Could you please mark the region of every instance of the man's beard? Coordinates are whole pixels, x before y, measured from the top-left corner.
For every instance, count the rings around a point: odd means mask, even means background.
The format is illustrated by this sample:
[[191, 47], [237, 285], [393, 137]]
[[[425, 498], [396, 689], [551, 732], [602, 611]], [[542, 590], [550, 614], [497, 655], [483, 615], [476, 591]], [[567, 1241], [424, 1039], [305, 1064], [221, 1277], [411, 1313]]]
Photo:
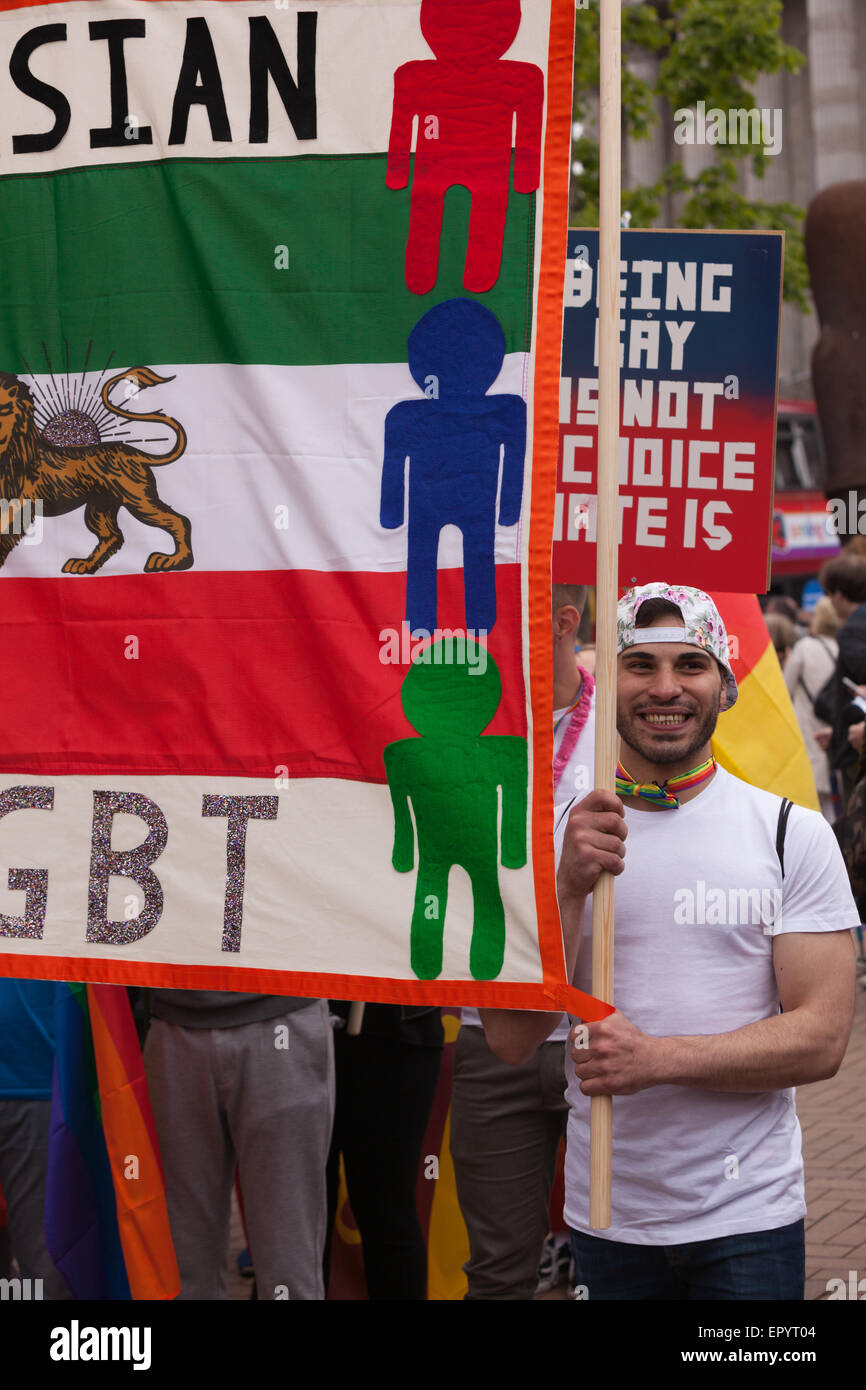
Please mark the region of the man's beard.
[[[686, 743], [682, 743], [682, 735], [673, 732], [668, 741], [649, 734], [640, 723], [638, 716], [618, 712], [617, 728], [625, 746], [633, 749], [649, 762], [662, 765], [681, 761], [704, 748], [712, 736], [717, 725], [719, 710], [710, 708], [700, 722], [692, 726], [691, 735]], [[658, 713], [663, 711], [656, 706]]]

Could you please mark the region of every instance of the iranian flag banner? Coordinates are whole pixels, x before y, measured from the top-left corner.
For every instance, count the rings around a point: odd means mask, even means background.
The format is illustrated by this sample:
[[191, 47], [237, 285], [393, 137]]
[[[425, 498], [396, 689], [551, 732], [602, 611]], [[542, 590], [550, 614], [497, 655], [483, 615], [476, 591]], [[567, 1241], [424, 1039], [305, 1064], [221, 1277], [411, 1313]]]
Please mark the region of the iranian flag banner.
[[565, 987], [552, 851], [550, 553], [554, 510], [574, 12], [567, 0], [109, 0], [51, 3], [0, 1], [0, 239], [0, 630], [4, 649], [0, 754], [0, 974], [385, 1000], [575, 1007], [590, 1019], [610, 1010]]

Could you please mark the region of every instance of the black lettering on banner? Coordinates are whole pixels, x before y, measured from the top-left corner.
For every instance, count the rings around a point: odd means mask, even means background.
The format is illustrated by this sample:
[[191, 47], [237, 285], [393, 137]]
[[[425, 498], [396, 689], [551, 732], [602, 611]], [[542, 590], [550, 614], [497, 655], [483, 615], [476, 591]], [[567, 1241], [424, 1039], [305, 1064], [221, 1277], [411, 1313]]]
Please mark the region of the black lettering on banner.
[[[164, 814], [155, 802], [142, 794], [94, 791], [86, 941], [119, 946], [139, 940], [157, 925], [163, 910], [163, 887], [150, 867], [163, 851], [167, 842], [168, 828]], [[144, 906], [136, 918], [111, 922], [108, 917], [108, 891], [110, 876], [126, 877], [137, 883], [144, 893]], [[149, 826], [149, 833], [143, 843], [130, 850], [112, 850], [111, 845], [113, 818], [118, 813], [137, 815]]]
[[[90, 128], [90, 148], [122, 147], [129, 148], [130, 142], [127, 132], [129, 115], [127, 77], [123, 44], [125, 38], [145, 37], [145, 19], [116, 20], [90, 21], [89, 26], [90, 41], [103, 39], [107, 41], [110, 69], [111, 125], [103, 128]], [[140, 125], [136, 130], [135, 145], [152, 144], [151, 126]]]
[[207, 21], [202, 17], [188, 18], [185, 46], [182, 63], [174, 98], [168, 145], [182, 144], [186, 141], [190, 108], [194, 103], [206, 107], [213, 141], [230, 142], [232, 138], [219, 68]]
[[[0, 936], [41, 939], [45, 926], [48, 871], [44, 869], [32, 869], [10, 868], [8, 875], [8, 888], [25, 892], [24, 913], [21, 917], [0, 913]], [[54, 788], [42, 786], [16, 786], [0, 792], [0, 819], [13, 811], [29, 809], [52, 810], [54, 805]]]
[[249, 61], [250, 97], [249, 142], [254, 143], [267, 143], [269, 128], [269, 76], [273, 80], [297, 139], [315, 139], [317, 134], [316, 75], [316, 40], [317, 12], [298, 12], [297, 19], [297, 85], [292, 76], [278, 39], [268, 19], [263, 16], [249, 16], [250, 36]]
[[21, 92], [44, 105], [54, 114], [55, 120], [51, 129], [42, 133], [12, 135], [12, 148], [14, 154], [41, 152], [54, 149], [64, 137], [70, 125], [71, 109], [68, 100], [61, 91], [37, 78], [29, 69], [29, 60], [35, 50], [44, 44], [67, 41], [67, 29], [65, 24], [58, 23], [38, 26], [24, 34], [16, 44], [10, 57], [9, 70], [13, 81]]

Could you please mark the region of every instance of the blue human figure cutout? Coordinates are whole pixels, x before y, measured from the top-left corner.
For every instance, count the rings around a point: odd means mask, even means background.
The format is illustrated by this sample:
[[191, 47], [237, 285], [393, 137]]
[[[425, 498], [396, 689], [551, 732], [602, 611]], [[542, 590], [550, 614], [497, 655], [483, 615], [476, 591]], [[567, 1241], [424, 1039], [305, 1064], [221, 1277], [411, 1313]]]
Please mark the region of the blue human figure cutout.
[[412, 376], [424, 393], [424, 399], [399, 402], [386, 416], [380, 523], [386, 530], [401, 527], [408, 517], [406, 619], [411, 631], [431, 633], [437, 628], [437, 568], [440, 531], [449, 523], [462, 532], [466, 627], [489, 632], [496, 622], [495, 533], [499, 493], [498, 524], [505, 527], [517, 524], [521, 509], [526, 439], [526, 407], [522, 396], [508, 393], [487, 395], [503, 366], [506, 339], [499, 321], [489, 309], [471, 299], [455, 298], [433, 307], [419, 320], [408, 337], [408, 363]]

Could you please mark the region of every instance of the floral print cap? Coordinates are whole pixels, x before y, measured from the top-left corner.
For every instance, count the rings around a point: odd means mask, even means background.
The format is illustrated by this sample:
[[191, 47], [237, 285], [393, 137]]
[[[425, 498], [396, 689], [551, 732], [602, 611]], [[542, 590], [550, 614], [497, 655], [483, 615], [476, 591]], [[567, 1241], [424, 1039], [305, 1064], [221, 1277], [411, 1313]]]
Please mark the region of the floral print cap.
[[736, 702], [738, 692], [737, 683], [731, 667], [727, 634], [721, 617], [712, 599], [704, 592], [695, 588], [670, 585], [664, 582], [655, 582], [629, 589], [619, 601], [617, 611], [617, 654], [647, 638], [637, 637], [639, 609], [648, 599], [663, 599], [677, 607], [682, 614], [684, 627], [678, 630], [672, 618], [673, 627], [653, 629], [660, 634], [652, 640], [678, 641], [699, 647], [715, 657], [726, 672], [727, 709]]

